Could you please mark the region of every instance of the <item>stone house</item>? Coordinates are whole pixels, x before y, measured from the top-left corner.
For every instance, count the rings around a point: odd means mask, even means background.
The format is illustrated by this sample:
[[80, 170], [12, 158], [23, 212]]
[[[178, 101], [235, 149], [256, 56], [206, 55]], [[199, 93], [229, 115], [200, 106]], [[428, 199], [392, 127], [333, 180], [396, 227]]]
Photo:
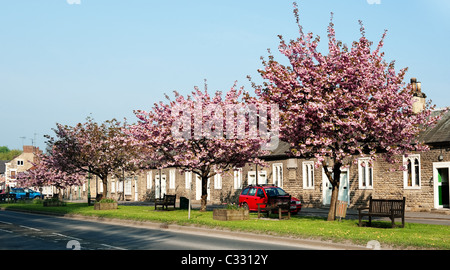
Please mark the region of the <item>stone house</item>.
[[[403, 162], [404, 170], [392, 170], [393, 166], [380, 158], [370, 167], [366, 158], [354, 157], [355, 162], [349, 162], [349, 166], [342, 171], [339, 195], [339, 200], [348, 202], [350, 208], [355, 208], [366, 204], [370, 196], [377, 198], [399, 198], [406, 197], [406, 206], [408, 210], [417, 211], [429, 211], [433, 209], [449, 209], [450, 133], [450, 112], [447, 112], [436, 126], [422, 134], [422, 139], [430, 146], [430, 151], [410, 154], [399, 158]], [[273, 184], [281, 187], [293, 196], [301, 200], [304, 207], [321, 207], [329, 205], [331, 196], [331, 187], [322, 167], [316, 168], [313, 159], [292, 158], [286, 154], [288, 147], [287, 143], [281, 142], [276, 150], [272, 151], [270, 155], [263, 157], [267, 164], [266, 168], [249, 164], [244, 167], [216, 176], [209, 180], [208, 187], [208, 204], [237, 203], [239, 194], [243, 187], [250, 184]], [[140, 174], [111, 179], [109, 195], [117, 199], [136, 201], [151, 200], [164, 194], [176, 194], [178, 199], [182, 197], [190, 198], [194, 203], [199, 203], [201, 194], [201, 180], [192, 173], [181, 173], [175, 168], [168, 168], [160, 170], [150, 170]], [[421, 92], [420, 82], [413, 78], [411, 82], [414, 88], [415, 110], [420, 111], [424, 107], [426, 95]], [[102, 192], [101, 185], [98, 181], [91, 181], [91, 196]], [[84, 195], [87, 187], [83, 186]]]
[[36, 155], [42, 151], [38, 148], [40, 147], [28, 146], [24, 145], [22, 154], [21, 154], [5, 164], [5, 187], [16, 187], [16, 178], [18, 173], [26, 171], [33, 167], [32, 163], [36, 162]]

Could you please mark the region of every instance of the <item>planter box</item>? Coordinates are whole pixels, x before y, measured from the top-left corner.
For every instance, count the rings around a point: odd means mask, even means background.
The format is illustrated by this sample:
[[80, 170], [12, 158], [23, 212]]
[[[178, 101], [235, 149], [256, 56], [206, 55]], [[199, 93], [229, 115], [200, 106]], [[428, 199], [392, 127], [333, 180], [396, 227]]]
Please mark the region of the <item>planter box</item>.
[[216, 220], [226, 221], [237, 220], [245, 220], [249, 219], [249, 210], [242, 210], [220, 209], [214, 209], [213, 212], [213, 219]]
[[66, 203], [61, 201], [44, 201], [43, 204], [44, 207], [53, 207], [66, 206]]
[[94, 203], [94, 210], [111, 210], [116, 209], [118, 208], [118, 204], [117, 202], [111, 203], [101, 203], [98, 202]]

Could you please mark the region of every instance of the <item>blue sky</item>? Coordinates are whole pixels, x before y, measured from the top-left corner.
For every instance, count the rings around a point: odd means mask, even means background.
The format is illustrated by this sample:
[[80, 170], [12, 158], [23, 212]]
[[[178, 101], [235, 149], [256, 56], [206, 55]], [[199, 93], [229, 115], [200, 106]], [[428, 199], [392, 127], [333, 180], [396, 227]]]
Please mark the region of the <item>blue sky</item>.
[[[251, 87], [246, 77], [250, 74], [256, 82], [261, 82], [256, 69], [262, 67], [260, 57], [266, 57], [269, 47], [277, 58], [278, 34], [288, 40], [297, 38], [298, 31], [292, 11], [292, 0], [192, 0], [188, 1], [118, 0], [0, 0], [0, 144], [15, 149], [33, 142], [41, 148], [45, 147], [43, 135], [52, 134], [56, 123], [72, 125], [85, 120], [88, 115], [99, 121], [115, 118], [120, 120], [125, 117], [131, 122], [135, 121], [134, 109], [149, 110], [154, 103], [164, 99], [164, 92], [172, 96], [173, 89], [188, 95], [196, 85], [201, 86], [206, 78], [210, 91], [228, 91], [235, 81], [251, 92]], [[396, 69], [410, 67], [405, 80], [415, 77], [422, 82], [423, 90], [438, 107], [450, 106], [449, 84], [450, 74], [450, 0], [299, 0], [301, 22], [305, 31], [320, 35], [324, 50], [327, 42], [326, 29], [333, 11], [337, 38], [348, 44], [360, 37], [358, 19], [363, 21], [368, 39], [378, 43], [384, 30], [389, 30], [384, 49], [387, 61], [396, 60]]]

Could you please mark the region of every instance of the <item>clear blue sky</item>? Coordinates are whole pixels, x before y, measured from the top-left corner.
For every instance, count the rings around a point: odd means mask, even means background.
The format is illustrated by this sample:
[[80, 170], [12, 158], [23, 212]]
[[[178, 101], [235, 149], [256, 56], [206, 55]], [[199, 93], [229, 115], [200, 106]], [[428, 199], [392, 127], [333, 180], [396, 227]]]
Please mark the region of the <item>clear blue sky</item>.
[[[252, 90], [246, 76], [250, 75], [259, 83], [257, 69], [262, 67], [260, 57], [266, 57], [268, 47], [276, 54], [279, 41], [276, 35], [281, 34], [288, 40], [296, 38], [298, 34], [292, 10], [292, 0], [182, 0], [161, 1], [145, 0], [0, 0], [0, 146], [5, 145], [12, 149], [21, 148], [22, 144], [31, 144], [34, 139], [37, 146], [44, 147], [44, 134], [52, 134], [56, 123], [72, 125], [85, 120], [90, 114], [98, 121], [114, 118], [135, 121], [134, 109], [148, 110], [154, 103], [164, 99], [164, 93], [171, 95], [174, 89], [187, 95], [195, 85], [202, 86], [204, 78], [208, 80], [209, 90], [228, 91], [235, 81], [248, 90]], [[389, 30], [384, 49], [387, 61], [396, 60], [396, 68], [410, 67], [405, 80], [415, 77], [422, 82], [423, 90], [438, 107], [450, 106], [449, 84], [450, 76], [450, 0], [299, 0], [301, 22], [305, 31], [319, 35], [325, 48], [327, 40], [326, 29], [333, 11], [338, 39], [348, 44], [360, 37], [358, 19], [363, 21], [369, 39], [377, 44], [384, 30]]]

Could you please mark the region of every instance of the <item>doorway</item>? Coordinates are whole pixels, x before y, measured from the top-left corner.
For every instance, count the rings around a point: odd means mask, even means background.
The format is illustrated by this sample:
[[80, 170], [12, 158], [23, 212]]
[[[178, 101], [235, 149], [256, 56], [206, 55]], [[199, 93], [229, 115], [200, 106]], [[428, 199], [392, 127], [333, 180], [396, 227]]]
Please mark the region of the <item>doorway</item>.
[[156, 175], [155, 176], [155, 197], [158, 198], [163, 198], [166, 193], [166, 175], [162, 173], [161, 180], [160, 182], [160, 175], [158, 174]]
[[450, 208], [449, 196], [450, 192], [449, 180], [450, 176], [450, 162], [443, 162], [439, 163], [433, 163], [433, 167], [434, 189], [434, 197], [435, 201], [434, 204], [435, 208]]
[[[341, 175], [340, 178], [340, 184], [339, 189], [338, 200], [343, 201], [349, 203], [349, 172], [348, 168], [346, 169], [342, 169]], [[322, 176], [323, 182], [322, 180], [323, 190], [323, 205], [330, 205], [331, 202], [332, 188], [331, 184], [328, 178], [325, 173], [324, 169], [322, 169]]]
[[[196, 174], [195, 173], [196, 181], [196, 200], [201, 200], [202, 190], [202, 181], [200, 176]], [[210, 199], [210, 178], [208, 178], [207, 185], [207, 201], [211, 200]]]

